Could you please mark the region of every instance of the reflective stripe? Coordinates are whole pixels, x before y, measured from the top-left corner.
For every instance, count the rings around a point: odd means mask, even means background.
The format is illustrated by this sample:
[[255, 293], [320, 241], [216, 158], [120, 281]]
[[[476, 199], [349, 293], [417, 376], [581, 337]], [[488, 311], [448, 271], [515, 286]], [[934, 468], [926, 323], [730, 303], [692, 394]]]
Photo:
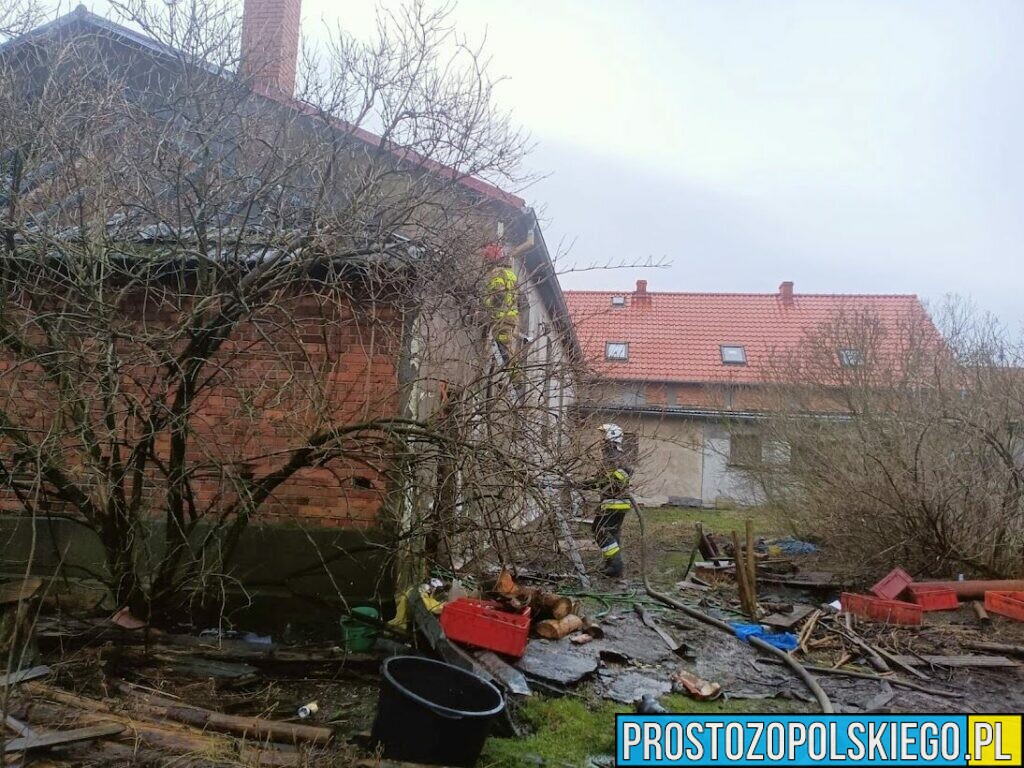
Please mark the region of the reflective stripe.
[[612, 510], [617, 511], [624, 510], [628, 510], [632, 507], [628, 500], [612, 499], [601, 501], [601, 510]]
[[511, 268], [503, 268], [496, 271], [487, 282], [487, 291], [486, 306], [491, 309], [492, 319], [517, 318], [519, 314], [517, 287], [518, 279], [516, 273]]
[[621, 550], [619, 543], [614, 543], [602, 548], [602, 553], [605, 558], [611, 558], [618, 554]]
[[628, 483], [629, 479], [629, 475], [624, 471], [620, 469], [615, 469], [608, 473], [611, 479], [623, 484]]

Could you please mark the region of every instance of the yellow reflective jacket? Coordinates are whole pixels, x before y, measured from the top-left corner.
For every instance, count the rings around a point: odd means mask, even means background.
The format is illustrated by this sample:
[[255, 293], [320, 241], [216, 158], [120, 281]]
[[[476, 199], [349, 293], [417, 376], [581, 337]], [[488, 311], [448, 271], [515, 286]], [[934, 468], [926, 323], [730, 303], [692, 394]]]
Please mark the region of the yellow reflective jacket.
[[517, 275], [511, 268], [499, 267], [492, 272], [487, 282], [487, 294], [485, 302], [493, 320], [501, 320], [509, 318], [517, 318], [519, 314], [517, 285], [518, 281]]

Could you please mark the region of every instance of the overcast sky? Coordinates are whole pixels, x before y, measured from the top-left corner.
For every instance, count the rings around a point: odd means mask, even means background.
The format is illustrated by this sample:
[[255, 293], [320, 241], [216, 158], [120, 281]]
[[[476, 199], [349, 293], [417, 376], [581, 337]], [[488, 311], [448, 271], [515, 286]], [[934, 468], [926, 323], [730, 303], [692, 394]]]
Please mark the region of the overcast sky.
[[[459, 28], [472, 36], [487, 33], [494, 71], [508, 76], [498, 95], [539, 142], [529, 163], [549, 177], [525, 192], [526, 199], [544, 213], [548, 243], [573, 244], [568, 260], [584, 263], [655, 257], [672, 261], [668, 269], [578, 273], [563, 277], [568, 288], [613, 288], [646, 276], [653, 290], [771, 291], [784, 279], [795, 280], [797, 292], [909, 292], [937, 301], [947, 292], [965, 294], [1014, 325], [1024, 321], [1021, 293], [1024, 232], [1024, 2], [888, 0], [850, 2], [734, 0], [461, 0], [454, 14]], [[306, 26], [335, 18], [358, 34], [369, 29], [375, 4], [361, 0], [304, 0]]]
[[[539, 143], [528, 163], [547, 177], [522, 194], [543, 214], [548, 244], [571, 247], [562, 265], [655, 259], [671, 261], [667, 269], [580, 272], [563, 276], [567, 288], [626, 288], [646, 276], [652, 290], [773, 291], [781, 280], [794, 280], [797, 292], [915, 293], [936, 302], [946, 293], [963, 294], [1015, 326], [1023, 323], [1021, 245], [1024, 234], [1024, 44], [1024, 2], [913, 0], [514, 0], [459, 0], [453, 22], [471, 38], [487, 35], [494, 73], [507, 76], [497, 95]], [[360, 38], [372, 32], [376, 4], [368, 0], [303, 0], [304, 34], [312, 35], [337, 22]]]

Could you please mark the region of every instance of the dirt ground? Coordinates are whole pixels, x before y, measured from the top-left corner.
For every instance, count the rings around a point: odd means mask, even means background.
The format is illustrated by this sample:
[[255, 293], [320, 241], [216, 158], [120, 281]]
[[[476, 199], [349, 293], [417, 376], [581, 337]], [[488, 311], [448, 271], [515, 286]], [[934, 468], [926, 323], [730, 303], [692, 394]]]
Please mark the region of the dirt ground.
[[[644, 592], [639, 565], [639, 528], [632, 515], [622, 531], [627, 567], [624, 579], [608, 579], [596, 573], [601, 556], [582, 523], [576, 540], [593, 578], [591, 589], [581, 590], [577, 582], [549, 577], [571, 571], [564, 556], [535, 548], [531, 561], [521, 563], [520, 575], [579, 599], [585, 613], [604, 627], [605, 637], [585, 644], [533, 640], [518, 667], [527, 674], [534, 695], [509, 702], [520, 734], [497, 733], [489, 739], [478, 765], [484, 768], [612, 765], [614, 713], [633, 711], [633, 702], [644, 694], [654, 695], [669, 712], [745, 713], [817, 711], [814, 698], [789, 670], [776, 664], [730, 634], [688, 618], [652, 600]], [[378, 660], [370, 657], [358, 664], [331, 665], [230, 681], [191, 677], [159, 660], [141, 666], [107, 648], [78, 651], [52, 663], [59, 686], [95, 697], [108, 696], [105, 680], [127, 678], [143, 690], [223, 712], [297, 722], [297, 708], [315, 700], [319, 711], [302, 723], [330, 726], [337, 736], [329, 748], [302, 751], [301, 766], [348, 766], [371, 756], [364, 744], [374, 716], [379, 683]], [[916, 666], [917, 676], [900, 670], [895, 677], [923, 691], [884, 680], [815, 675], [839, 712], [1024, 712], [1022, 666], [1015, 664], [992, 669]], [[726, 621], [742, 620], [732, 577], [724, 577], [705, 592], [679, 587], [692, 555], [695, 522], [717, 535], [740, 531], [750, 516], [759, 537], [773, 538], [773, 522], [755, 511], [663, 509], [645, 511], [649, 571], [657, 588]], [[859, 638], [900, 656], [964, 654], [967, 640], [1024, 645], [1024, 624], [997, 617], [982, 626], [966, 605], [957, 611], [925, 614], [924, 626], [898, 628], [864, 621], [850, 625]], [[802, 663], [872, 672], [855, 647], [840, 636], [845, 624], [835, 615], [823, 614], [805, 650], [796, 652]], [[815, 608], [838, 597], [838, 589], [810, 592], [763, 584], [758, 596], [762, 603], [806, 604]], [[721, 694], [712, 701], [696, 701], [672, 683], [680, 669], [721, 686]], [[80, 749], [66, 753], [67, 765], [137, 765]], [[677, 654], [639, 617], [635, 606], [642, 605], [656, 622], [686, 648]], [[799, 572], [829, 570], [829, 552], [791, 557]], [[240, 764], [210, 758], [180, 763], [193, 765]], [[864, 591], [866, 584], [849, 584], [854, 591]]]

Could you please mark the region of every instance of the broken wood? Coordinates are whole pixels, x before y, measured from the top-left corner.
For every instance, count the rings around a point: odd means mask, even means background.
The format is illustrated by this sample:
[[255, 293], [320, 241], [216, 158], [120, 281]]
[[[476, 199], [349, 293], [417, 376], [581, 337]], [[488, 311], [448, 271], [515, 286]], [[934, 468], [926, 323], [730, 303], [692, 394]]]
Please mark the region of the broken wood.
[[117, 724], [105, 724], [76, 729], [43, 733], [19, 737], [5, 742], [4, 747], [4, 753], [25, 752], [40, 749], [69, 745], [121, 734], [125, 729], [123, 725]]
[[35, 596], [41, 587], [43, 582], [42, 578], [32, 577], [21, 581], [11, 582], [0, 584], [0, 605], [20, 602], [30, 599]]
[[733, 530], [732, 535], [734, 547], [734, 569], [741, 606], [744, 612], [753, 619], [757, 620], [757, 600], [749, 582], [749, 572], [743, 554], [738, 533]]
[[986, 655], [925, 655], [919, 656], [902, 655], [893, 657], [908, 666], [921, 665], [925, 664], [953, 668], [1002, 668], [1019, 667], [1020, 663], [1004, 656]]
[[51, 671], [50, 668], [44, 665], [34, 667], [9, 673], [0, 674], [0, 687], [3, 688], [49, 675]]
[[761, 623], [782, 630], [788, 630], [792, 627], [806, 618], [816, 610], [813, 606], [803, 604], [793, 605], [791, 613], [774, 613], [761, 620]]
[[555, 640], [560, 639], [582, 628], [584, 621], [574, 614], [570, 614], [560, 619], [550, 619], [539, 622], [535, 625], [535, 630], [538, 636], [551, 640]]
[[116, 687], [131, 698], [146, 713], [202, 729], [227, 733], [252, 739], [276, 741], [287, 743], [306, 743], [321, 745], [331, 741], [333, 733], [329, 728], [271, 720], [265, 718], [231, 715], [181, 703], [151, 694], [140, 692], [130, 686], [120, 683]]
[[746, 546], [745, 558], [747, 567], [747, 580], [748, 588], [753, 595], [756, 603], [757, 589], [757, 563], [754, 545], [753, 520], [748, 517], [745, 522]]
[[972, 609], [977, 619], [982, 623], [990, 623], [991, 619], [982, 602], [976, 600], [971, 603]]
[[[261, 766], [296, 766], [300, 764], [300, 754], [292, 748], [266, 744], [255, 746], [240, 744], [230, 736], [201, 732], [188, 726], [171, 722], [159, 723], [103, 710], [107, 705], [93, 699], [93, 709], [83, 710], [71, 705], [60, 706], [46, 701], [35, 700], [25, 705], [25, 711], [31, 718], [60, 724], [72, 719], [81, 724], [117, 724], [126, 728], [133, 738], [150, 747], [178, 755], [201, 754], [233, 754], [246, 765]], [[47, 692], [51, 696], [60, 689], [53, 689]]]
[[1024, 645], [1017, 645], [1004, 643], [975, 641], [966, 640], [961, 643], [964, 647], [974, 650], [997, 653], [995, 654], [1007, 654], [1013, 656], [1024, 656]]
[[[804, 668], [811, 672], [828, 675], [832, 675], [863, 679], [883, 681], [893, 685], [910, 689], [937, 696], [949, 698], [964, 698], [964, 694], [930, 688], [911, 681], [907, 681], [893, 676], [880, 674], [864, 671], [805, 664]], [[777, 659], [769, 658], [759, 659], [759, 663], [767, 663], [780, 666], [783, 662]]]

